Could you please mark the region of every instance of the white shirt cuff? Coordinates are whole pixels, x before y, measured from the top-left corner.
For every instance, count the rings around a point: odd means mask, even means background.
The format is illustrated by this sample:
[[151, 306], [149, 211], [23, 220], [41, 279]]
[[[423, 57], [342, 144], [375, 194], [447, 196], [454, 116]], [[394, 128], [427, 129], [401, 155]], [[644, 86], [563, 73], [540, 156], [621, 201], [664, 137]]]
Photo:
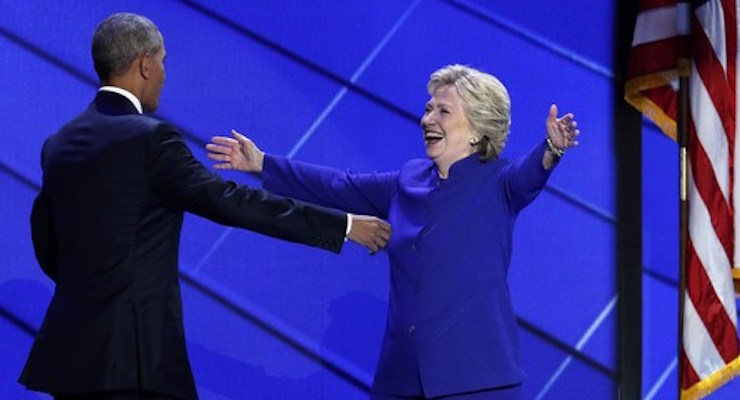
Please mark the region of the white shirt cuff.
[[352, 214], [348, 213], [347, 214], [347, 223], [345, 235], [345, 241], [347, 240], [348, 236], [351, 231], [352, 227]]

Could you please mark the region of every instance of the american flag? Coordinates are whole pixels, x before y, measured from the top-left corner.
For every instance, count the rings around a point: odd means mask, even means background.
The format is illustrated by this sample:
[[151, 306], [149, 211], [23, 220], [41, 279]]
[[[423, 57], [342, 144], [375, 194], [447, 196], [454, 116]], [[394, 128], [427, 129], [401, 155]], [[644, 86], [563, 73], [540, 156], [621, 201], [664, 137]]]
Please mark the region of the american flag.
[[678, 116], [678, 72], [689, 75], [688, 178], [688, 240], [685, 257], [686, 263], [682, 335], [681, 351], [679, 355], [681, 399], [702, 398], [740, 373], [737, 315], [733, 277], [740, 278], [737, 267], [740, 260], [740, 240], [735, 241], [735, 232], [740, 232], [740, 215], [735, 214], [740, 195], [734, 194], [734, 188], [740, 188], [740, 173], [734, 170], [734, 165], [740, 165], [740, 149], [735, 146], [736, 132], [740, 132], [736, 116], [737, 34], [737, 5], [735, 0], [711, 0], [687, 2], [660, 0], [641, 0], [627, 69], [625, 99], [658, 125], [669, 136], [676, 139], [676, 123]]

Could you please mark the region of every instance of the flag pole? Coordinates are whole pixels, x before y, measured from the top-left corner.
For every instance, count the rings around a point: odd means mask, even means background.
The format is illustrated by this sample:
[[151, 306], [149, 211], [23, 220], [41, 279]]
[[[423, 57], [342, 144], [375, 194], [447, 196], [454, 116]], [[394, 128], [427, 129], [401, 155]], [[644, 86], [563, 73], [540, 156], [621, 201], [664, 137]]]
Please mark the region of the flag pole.
[[677, 12], [677, 26], [679, 37], [679, 55], [678, 64], [679, 86], [678, 97], [679, 103], [677, 119], [677, 141], [679, 145], [679, 152], [680, 174], [679, 179], [680, 203], [679, 266], [678, 339], [677, 344], [678, 354], [678, 399], [682, 399], [682, 377], [684, 372], [681, 360], [683, 344], [684, 308], [686, 281], [686, 260], [688, 240], [688, 183], [689, 163], [688, 156], [689, 102], [689, 77], [691, 68], [690, 51], [690, 2], [679, 2]]

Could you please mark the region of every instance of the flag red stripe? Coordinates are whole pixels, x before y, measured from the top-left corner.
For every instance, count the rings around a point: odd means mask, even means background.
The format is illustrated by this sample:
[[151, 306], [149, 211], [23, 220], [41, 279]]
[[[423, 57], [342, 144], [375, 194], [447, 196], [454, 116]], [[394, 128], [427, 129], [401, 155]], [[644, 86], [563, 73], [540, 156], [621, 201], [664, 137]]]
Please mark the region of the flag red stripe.
[[736, 81], [737, 61], [735, 56], [737, 53], [737, 17], [735, 0], [722, 0], [722, 4], [725, 28], [727, 62], [727, 69], [726, 73], [730, 94], [730, 111], [728, 116], [731, 120], [732, 130], [729, 143], [730, 161], [730, 203], [732, 213], [734, 217], [734, 161], [736, 126]]
[[656, 41], [641, 44], [632, 48], [627, 67], [627, 78], [651, 74], [671, 70], [676, 68], [676, 59], [678, 55], [678, 46], [679, 42], [677, 36]]
[[[734, 137], [735, 128], [733, 91], [730, 87], [724, 70], [720, 62], [717, 58], [710, 42], [695, 16], [692, 16], [692, 29], [695, 33], [692, 37], [693, 46], [694, 62], [716, 110], [720, 117], [729, 143]], [[732, 152], [727, 155], [731, 158]]]
[[[734, 0], [722, 0], [722, 4], [724, 17], [726, 44], [726, 52], [728, 56], [727, 64], [728, 62], [727, 77], [731, 91], [734, 95], [736, 88], [736, 59], [733, 55], [737, 54], [737, 27], [736, 6]], [[734, 112], [730, 115], [734, 118], [735, 114]]]
[[639, 11], [642, 12], [647, 11], [651, 9], [665, 7], [675, 6], [677, 0], [644, 0], [640, 2], [639, 7]]
[[661, 108], [666, 115], [670, 117], [674, 121], [676, 122], [678, 110], [678, 98], [676, 92], [669, 86], [662, 86], [643, 91], [643, 95]]
[[731, 362], [738, 354], [738, 348], [736, 330], [723, 305], [715, 291], [704, 267], [698, 258], [690, 238], [687, 245], [686, 289], [697, 312], [725, 363]]
[[[717, 183], [716, 177], [713, 168], [701, 142], [697, 139], [695, 126], [691, 122], [689, 132], [689, 152], [695, 185], [698, 192], [710, 215], [712, 225], [725, 251], [728, 261], [733, 259], [733, 225], [731, 211]], [[691, 219], [697, 217], [689, 216], [691, 224]]]

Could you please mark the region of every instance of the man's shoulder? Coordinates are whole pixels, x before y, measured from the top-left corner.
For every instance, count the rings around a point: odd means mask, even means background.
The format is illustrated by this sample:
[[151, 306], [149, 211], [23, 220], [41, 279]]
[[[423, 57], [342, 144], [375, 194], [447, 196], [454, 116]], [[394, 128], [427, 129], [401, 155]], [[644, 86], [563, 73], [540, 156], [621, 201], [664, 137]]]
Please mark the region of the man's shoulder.
[[176, 129], [172, 124], [147, 114], [129, 113], [127, 114], [113, 115], [102, 113], [92, 107], [82, 113], [79, 117], [67, 124], [72, 127], [89, 124], [115, 128], [123, 130], [127, 130], [152, 133], [157, 130], [162, 129]]
[[108, 139], [116, 141], [125, 138], [131, 138], [139, 136], [151, 138], [159, 132], [179, 132], [175, 126], [168, 122], [149, 115], [136, 113], [113, 115], [101, 113], [92, 105], [74, 118], [66, 123], [54, 134], [47, 138], [47, 142], [58, 140], [65, 141], [69, 138], [92, 135], [102, 140]]

